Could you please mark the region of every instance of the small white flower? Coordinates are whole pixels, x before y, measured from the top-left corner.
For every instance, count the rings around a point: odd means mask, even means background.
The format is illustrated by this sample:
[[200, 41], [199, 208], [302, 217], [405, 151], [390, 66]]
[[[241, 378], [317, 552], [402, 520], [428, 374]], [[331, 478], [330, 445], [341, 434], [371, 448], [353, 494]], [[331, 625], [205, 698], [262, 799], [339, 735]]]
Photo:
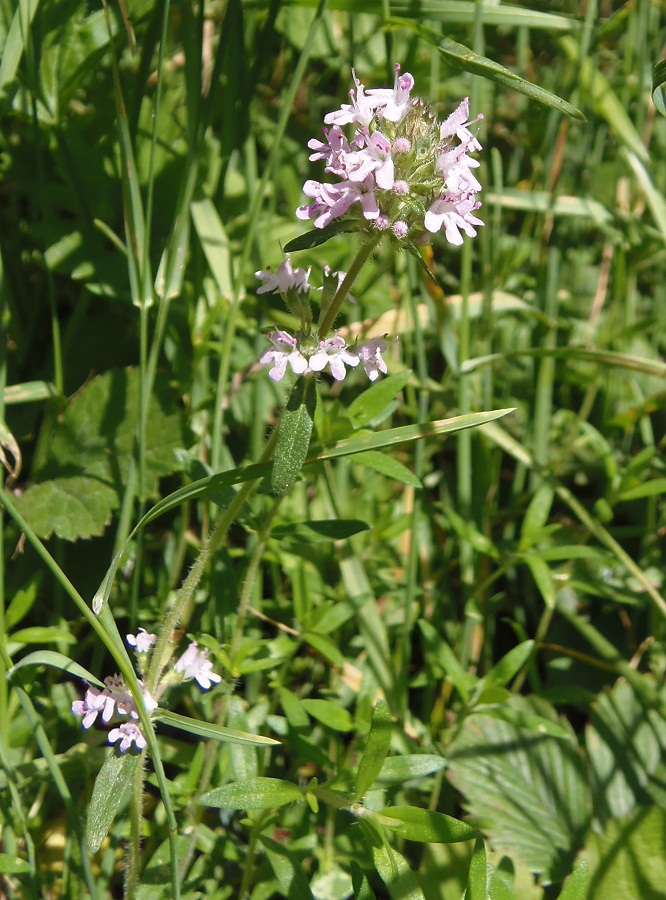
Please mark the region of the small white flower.
[[128, 645], [134, 647], [137, 653], [146, 653], [153, 647], [156, 642], [157, 638], [156, 634], [148, 633], [145, 628], [139, 627], [137, 635], [128, 634], [126, 638]]
[[133, 722], [120, 723], [121, 724], [109, 732], [108, 737], [108, 742], [112, 744], [120, 740], [119, 749], [122, 754], [129, 749], [133, 742], [138, 750], [143, 750], [147, 745], [146, 739], [137, 724]]
[[86, 730], [91, 727], [100, 712], [104, 721], [107, 722], [113, 714], [114, 706], [114, 701], [105, 693], [94, 687], [89, 687], [83, 700], [77, 700], [72, 703], [72, 712], [76, 715], [83, 716], [82, 727]]
[[183, 681], [195, 679], [202, 689], [209, 689], [213, 683], [221, 682], [221, 676], [212, 671], [212, 663], [208, 658], [207, 650], [199, 650], [197, 643], [193, 642], [175, 664], [174, 670], [182, 676]]
[[274, 381], [279, 381], [284, 377], [288, 364], [295, 374], [302, 374], [308, 369], [308, 362], [297, 347], [298, 343], [295, 337], [284, 331], [277, 329], [268, 337], [274, 348], [263, 351], [259, 358], [259, 364], [264, 365], [274, 364], [268, 376]]
[[460, 230], [464, 231], [469, 236], [476, 236], [476, 231], [472, 225], [483, 225], [483, 222], [473, 215], [473, 211], [480, 207], [480, 203], [475, 202], [472, 194], [461, 197], [447, 193], [434, 201], [426, 213], [424, 221], [426, 229], [432, 233], [436, 233], [444, 226], [446, 238], [451, 244], [460, 245], [463, 241]]
[[349, 351], [343, 338], [337, 335], [319, 342], [319, 349], [309, 358], [309, 366], [312, 371], [321, 372], [327, 364], [334, 378], [339, 381], [344, 380], [346, 373], [345, 365], [356, 367], [360, 361], [357, 355]]
[[311, 269], [306, 270], [299, 268], [293, 269], [289, 254], [274, 273], [269, 270], [255, 272], [255, 276], [267, 282], [257, 289], [257, 294], [268, 292], [286, 293], [293, 288], [301, 292], [307, 292], [310, 287], [308, 280]]
[[387, 367], [382, 355], [386, 351], [387, 347], [385, 342], [379, 339], [372, 339], [357, 347], [356, 351], [359, 358], [370, 381], [374, 381], [378, 378], [380, 370], [383, 374], [387, 374]]
[[367, 92], [373, 100], [380, 100], [379, 111], [380, 116], [391, 122], [397, 123], [401, 121], [407, 110], [410, 100], [410, 92], [414, 85], [414, 77], [409, 73], [400, 76], [400, 65], [396, 63], [394, 89], [372, 89]]

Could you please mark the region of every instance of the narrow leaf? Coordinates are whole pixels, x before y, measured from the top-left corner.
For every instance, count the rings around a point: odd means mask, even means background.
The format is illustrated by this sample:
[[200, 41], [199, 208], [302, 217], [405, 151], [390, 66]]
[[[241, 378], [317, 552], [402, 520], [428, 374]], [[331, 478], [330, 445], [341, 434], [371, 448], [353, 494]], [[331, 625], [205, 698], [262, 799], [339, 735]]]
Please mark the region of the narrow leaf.
[[306, 699], [302, 701], [302, 705], [306, 712], [321, 723], [334, 730], [342, 732], [350, 732], [353, 727], [353, 723], [350, 713], [344, 708], [330, 701], [318, 699]]
[[391, 718], [390, 711], [384, 700], [378, 699], [373, 712], [370, 730], [364, 752], [359, 764], [356, 782], [355, 799], [361, 799], [375, 782], [381, 770], [389, 750], [391, 738]]
[[655, 107], [662, 116], [666, 116], [666, 58], [661, 60], [654, 66], [653, 73], [653, 86], [652, 97]]
[[296, 480], [307, 456], [313, 427], [316, 402], [316, 384], [314, 378], [298, 378], [293, 388], [279, 424], [279, 429], [272, 469], [271, 483], [274, 493], [278, 496], [284, 495]]
[[512, 649], [494, 666], [490, 669], [483, 680], [484, 688], [492, 686], [504, 686], [513, 679], [527, 661], [532, 653], [534, 648], [535, 642], [532, 640], [527, 640]]
[[157, 709], [153, 715], [155, 720], [171, 726], [185, 732], [207, 739], [215, 740], [226, 743], [248, 745], [271, 746], [280, 745], [279, 741], [271, 738], [227, 728], [211, 723], [198, 720], [166, 710]]
[[230, 784], [219, 787], [203, 795], [198, 801], [203, 805], [213, 807], [240, 810], [250, 810], [276, 808], [300, 800], [304, 799], [303, 793], [297, 785], [281, 779], [266, 777], [260, 777], [246, 781]]
[[463, 822], [447, 815], [426, 809], [410, 806], [402, 806], [382, 809], [381, 814], [402, 823], [396, 826], [390, 825], [390, 830], [397, 832], [401, 837], [417, 842], [432, 843], [453, 843], [475, 839], [479, 835], [475, 829]]
[[482, 837], [478, 837], [476, 840], [470, 864], [466, 889], [464, 900], [487, 900], [488, 895], [487, 886], [487, 866], [485, 846], [484, 841]]
[[486, 57], [480, 56], [465, 46], [442, 36], [433, 30], [414, 22], [400, 18], [389, 18], [388, 23], [409, 28], [426, 41], [435, 47], [448, 64], [455, 68], [487, 78], [511, 90], [521, 93], [578, 121], [587, 121], [582, 112], [566, 101], [552, 93], [522, 78], [503, 66]]
[[364, 223], [354, 220], [340, 220], [331, 223], [324, 228], [315, 228], [311, 231], [300, 235], [287, 243], [284, 248], [284, 251], [289, 253], [305, 250], [311, 250], [325, 243], [342, 232], [355, 232], [360, 230], [364, 227]]
[[91, 853], [97, 853], [116, 816], [129, 794], [136, 769], [140, 762], [140, 756], [130, 753], [119, 755], [113, 753], [106, 760], [95, 782], [86, 825], [86, 842]]
[[390, 757], [386, 758], [375, 781], [383, 787], [401, 785], [408, 781], [427, 777], [436, 773], [446, 766], [446, 762], [442, 757], [430, 754], [407, 754], [409, 755]]
[[359, 823], [364, 839], [370, 850], [375, 868], [385, 885], [392, 900], [427, 900], [415, 876], [404, 857], [387, 842], [383, 840], [376, 827], [367, 820], [361, 819]]
[[78, 677], [92, 685], [103, 688], [104, 684], [82, 666], [58, 651], [42, 650], [30, 653], [17, 662], [7, 673], [9, 678], [20, 668], [31, 665], [44, 665], [56, 668], [69, 674]]
[[354, 462], [375, 471], [384, 476], [418, 489], [422, 487], [421, 481], [405, 466], [395, 458], [386, 454], [376, 451], [371, 450], [356, 454]]

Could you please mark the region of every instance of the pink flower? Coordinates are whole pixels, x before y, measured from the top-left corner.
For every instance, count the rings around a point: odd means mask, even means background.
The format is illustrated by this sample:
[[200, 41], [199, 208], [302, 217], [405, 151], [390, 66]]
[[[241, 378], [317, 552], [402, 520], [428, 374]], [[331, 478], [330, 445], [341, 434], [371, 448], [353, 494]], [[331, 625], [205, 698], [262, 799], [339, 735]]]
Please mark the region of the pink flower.
[[381, 355], [386, 352], [387, 347], [385, 342], [379, 339], [372, 339], [357, 347], [356, 351], [359, 358], [370, 381], [375, 381], [379, 376], [380, 370], [383, 374], [387, 374], [387, 366]]
[[372, 119], [376, 107], [385, 101], [381, 98], [374, 98], [365, 94], [364, 86], [357, 78], [353, 68], [352, 73], [356, 88], [356, 97], [354, 91], [350, 91], [351, 104], [342, 104], [341, 109], [327, 114], [324, 118], [324, 123], [334, 125], [357, 124], [367, 129]]
[[436, 233], [444, 226], [446, 238], [451, 244], [460, 245], [463, 241], [460, 230], [464, 231], [469, 236], [476, 236], [476, 231], [472, 225], [483, 225], [483, 222], [473, 215], [473, 211], [480, 207], [480, 203], [474, 201], [474, 194], [459, 196], [447, 193], [435, 200], [426, 213], [424, 222], [426, 229], [432, 233]]
[[268, 292], [275, 292], [285, 294], [292, 288], [302, 292], [307, 292], [309, 288], [308, 278], [310, 273], [310, 269], [306, 270], [299, 268], [293, 269], [289, 255], [284, 259], [274, 274], [271, 270], [254, 272], [256, 277], [267, 282], [257, 289], [257, 294]]
[[72, 712], [76, 715], [83, 716], [82, 727], [86, 730], [92, 726], [96, 719], [98, 714], [101, 713], [103, 721], [107, 722], [113, 714], [115, 701], [105, 693], [94, 687], [90, 687], [86, 692], [83, 700], [77, 700], [72, 703]]
[[268, 336], [274, 348], [263, 351], [259, 358], [259, 364], [264, 365], [274, 364], [268, 376], [274, 381], [279, 381], [284, 377], [288, 364], [295, 374], [302, 374], [308, 369], [308, 361], [297, 348], [297, 340], [287, 332], [277, 329]]
[[415, 83], [413, 76], [409, 73], [400, 76], [400, 65], [396, 63], [394, 89], [372, 89], [367, 92], [374, 100], [382, 100], [379, 108], [380, 116], [391, 122], [399, 123], [406, 113], [410, 100], [410, 93]]

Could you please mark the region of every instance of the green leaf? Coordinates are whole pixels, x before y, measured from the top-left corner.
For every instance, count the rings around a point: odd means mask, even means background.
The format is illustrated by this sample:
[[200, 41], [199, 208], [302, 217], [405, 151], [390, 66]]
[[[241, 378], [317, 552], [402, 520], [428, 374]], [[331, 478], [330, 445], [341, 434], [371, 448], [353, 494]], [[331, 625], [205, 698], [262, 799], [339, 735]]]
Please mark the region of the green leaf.
[[536, 491], [528, 507], [523, 520], [518, 551], [524, 551], [533, 546], [541, 539], [542, 531], [548, 520], [554, 497], [554, 489], [545, 482]]
[[52, 626], [31, 626], [14, 631], [9, 637], [12, 642], [19, 644], [50, 643], [60, 641], [64, 643], [73, 644], [77, 642], [75, 637], [71, 633], [65, 629]]
[[[33, 471], [35, 482], [16, 501], [21, 513], [28, 519], [38, 536], [48, 539], [53, 533], [69, 541], [102, 534], [114, 511], [120, 506], [133, 458], [140, 401], [138, 370], [117, 368], [94, 378], [71, 401], [61, 417], [42, 428]], [[179, 469], [174, 450], [186, 442], [177, 398], [165, 384], [158, 383], [147, 415], [144, 499], [155, 492], [160, 478]]]
[[350, 865], [354, 895], [354, 900], [376, 900], [376, 896], [373, 891], [365, 875], [356, 861], [352, 859]]
[[546, 90], [522, 78], [503, 66], [486, 57], [480, 56], [465, 46], [442, 36], [431, 29], [406, 19], [392, 17], [386, 20], [388, 24], [406, 27], [417, 33], [420, 37], [435, 47], [448, 64], [457, 69], [487, 78], [510, 90], [521, 93], [572, 118], [582, 122], [587, 121], [582, 112], [568, 102]]
[[342, 732], [350, 732], [353, 728], [353, 721], [349, 712], [344, 708], [330, 701], [318, 699], [304, 699], [301, 704], [308, 714], [331, 729]]
[[[623, 680], [618, 680], [612, 689], [599, 695], [591, 708], [590, 723], [586, 731], [586, 746], [590, 768], [595, 816], [603, 823], [633, 813], [637, 806], [650, 804], [650, 790], [663, 758], [663, 749], [666, 745], [666, 722], [662, 714], [652, 707], [645, 704], [630, 684]], [[641, 677], [653, 686], [651, 677], [641, 675]], [[666, 699], [666, 691], [661, 690], [661, 697]]]
[[421, 481], [405, 466], [393, 457], [378, 451], [374, 451], [370, 450], [356, 454], [354, 461], [356, 464], [360, 464], [396, 481], [406, 484], [418, 489], [422, 487]]
[[627, 489], [621, 492], [615, 502], [625, 502], [660, 495], [666, 494], [666, 478], [656, 478]]
[[475, 842], [474, 848], [470, 862], [468, 877], [464, 900], [487, 900], [488, 896], [487, 885], [488, 874], [487, 869], [487, 861], [484, 841], [482, 837], [478, 837]]
[[515, 677], [529, 659], [533, 651], [535, 644], [534, 640], [527, 640], [512, 649], [488, 671], [482, 681], [485, 689], [491, 686], [504, 686]]
[[339, 220], [331, 223], [324, 228], [314, 228], [311, 232], [304, 233], [289, 241], [284, 247], [284, 251], [288, 253], [306, 250], [311, 250], [325, 243], [340, 233], [362, 231], [366, 224], [355, 219], [349, 220]]
[[0, 99], [4, 101], [8, 99], [10, 85], [14, 82], [25, 47], [31, 40], [31, 24], [39, 6], [38, 0], [19, 0], [4, 42], [0, 64]]
[[278, 426], [279, 430], [272, 467], [271, 483], [273, 491], [278, 497], [284, 495], [296, 480], [302, 468], [308, 452], [313, 427], [316, 402], [316, 381], [312, 378], [298, 378], [293, 388]]
[[228, 237], [216, 208], [209, 197], [192, 203], [190, 207], [193, 223], [220, 295], [227, 298], [234, 297], [232, 256]]
[[376, 780], [377, 784], [386, 787], [401, 785], [408, 781], [420, 779], [433, 775], [446, 766], [445, 758], [430, 754], [411, 754], [409, 755], [388, 757], [384, 762]]
[[388, 707], [384, 700], [378, 699], [373, 712], [370, 729], [365, 749], [359, 763], [356, 781], [355, 799], [361, 799], [375, 782], [386, 759], [391, 741], [391, 715]]
[[391, 830], [396, 832], [402, 837], [412, 841], [427, 843], [453, 843], [475, 839], [478, 835], [477, 831], [465, 823], [445, 814], [412, 806], [403, 806], [399, 807], [391, 807], [380, 810], [382, 815], [394, 820], [398, 820], [401, 824], [388, 826]]
[[286, 544], [303, 543], [318, 543], [343, 540], [363, 531], [368, 530], [370, 526], [365, 522], [353, 519], [345, 520], [311, 520], [303, 522], [296, 522], [275, 526], [271, 532], [271, 537]]
[[655, 65], [653, 70], [652, 93], [653, 102], [657, 110], [662, 116], [666, 116], [666, 90], [664, 86], [666, 83], [666, 58], [661, 60]]
[[663, 896], [666, 879], [666, 811], [661, 807], [640, 808], [630, 819], [625, 817], [610, 822], [602, 834], [591, 831], [586, 846], [590, 868], [588, 888], [585, 900], [607, 900], [611, 898], [657, 898]]
[[153, 714], [153, 719], [188, 733], [196, 735], [205, 739], [215, 740], [226, 743], [262, 746], [273, 746], [281, 744], [277, 740], [259, 735], [243, 732], [195, 719], [158, 708]]
[[536, 552], [532, 553], [526, 553], [521, 556], [522, 561], [526, 564], [530, 571], [537, 587], [548, 609], [554, 609], [556, 604], [556, 592], [551, 569], [541, 556]]
[[297, 855], [289, 850], [283, 845], [264, 835], [258, 835], [266, 853], [267, 857], [279, 883], [283, 897], [303, 898], [303, 900], [312, 900], [313, 895], [303, 870], [301, 861]]
[[309, 632], [302, 634], [302, 639], [314, 649], [318, 653], [334, 665], [341, 669], [345, 666], [346, 660], [335, 642], [325, 635]]
[[33, 871], [29, 861], [28, 861], [12, 855], [4, 853], [0, 853], [0, 874], [27, 874]]
[[203, 805], [213, 807], [240, 810], [271, 809], [304, 799], [304, 794], [298, 786], [292, 783], [281, 779], [266, 777], [259, 777], [247, 781], [230, 784], [219, 787], [203, 795], [198, 802]]
[[56, 668], [98, 687], [103, 688], [104, 684], [82, 666], [58, 651], [43, 650], [30, 653], [17, 662], [7, 673], [8, 677], [12, 676], [17, 670], [25, 666], [44, 665]]
[[[472, 823], [487, 833], [496, 851], [517, 855], [534, 871], [555, 882], [562, 880], [570, 870], [590, 818], [591, 804], [585, 769], [578, 745], [572, 737], [564, 740], [538, 733], [529, 725], [524, 727], [482, 714], [475, 714], [464, 720], [460, 733], [448, 748], [449, 776], [453, 784], [463, 794], [465, 806], [472, 814]], [[542, 701], [515, 696], [506, 707], [521, 716], [536, 715], [557, 724], [557, 716], [549, 705]]]
[[380, 416], [391, 401], [404, 389], [412, 375], [411, 370], [406, 370], [400, 373], [394, 374], [377, 381], [353, 400], [348, 407], [347, 415], [362, 427], [369, 425], [372, 421]]
[[589, 894], [590, 869], [588, 856], [586, 852], [578, 856], [574, 870], [570, 876], [565, 881], [562, 890], [559, 895], [558, 900], [588, 900]]
[[132, 783], [137, 767], [140, 763], [140, 755], [129, 753], [118, 755], [113, 753], [106, 760], [95, 781], [86, 824], [86, 842], [90, 853], [97, 853], [115, 818], [129, 795]]
[[392, 900], [427, 900], [415, 876], [404, 857], [387, 842], [383, 840], [377, 828], [370, 822], [360, 818], [359, 823], [364, 839], [370, 850], [374, 866], [385, 885]]

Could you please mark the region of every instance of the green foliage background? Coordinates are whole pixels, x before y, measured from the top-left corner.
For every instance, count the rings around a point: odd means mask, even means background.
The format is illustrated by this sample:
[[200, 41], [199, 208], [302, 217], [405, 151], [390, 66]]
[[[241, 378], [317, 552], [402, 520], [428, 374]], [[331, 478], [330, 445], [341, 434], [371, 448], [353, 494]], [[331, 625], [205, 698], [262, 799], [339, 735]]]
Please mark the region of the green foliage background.
[[[666, 121], [651, 100], [663, 105], [664, 8], [650, 1], [484, 5], [463, 0], [286, 2], [256, 0], [88, 3], [71, 0], [1, 0], [0, 5], [0, 436], [6, 470], [0, 536], [0, 882], [7, 897], [112, 897], [121, 893], [138, 758], [114, 756], [101, 729], [83, 733], [70, 710], [86, 671], [95, 679], [118, 670], [137, 683], [120, 637], [140, 625], [156, 631], [197, 558], [202, 570], [178, 625], [208, 648], [223, 683], [207, 695], [183, 688], [155, 722], [142, 823], [143, 868], [128, 892], [139, 900], [182, 897], [451, 898], [627, 898], [660, 896], [665, 879], [664, 567], [666, 387]], [[423, 257], [439, 281], [433, 284], [410, 256], [383, 246], [363, 270], [341, 325], [392, 336], [388, 377], [369, 388], [353, 373], [341, 384], [319, 386], [310, 453], [277, 476], [285, 497], [272, 497], [264, 448], [288, 394], [256, 364], [269, 328], [294, 326], [275, 294], [257, 296], [253, 271], [280, 264], [283, 247], [304, 229], [294, 215], [305, 179], [321, 176], [306, 147], [327, 113], [345, 101], [354, 68], [367, 87], [391, 85], [396, 60], [443, 117], [468, 94], [480, 127], [483, 230], [458, 249], [437, 235]], [[347, 269], [358, 239], [343, 232], [324, 244], [293, 252], [297, 265]], [[230, 512], [213, 553], [206, 538], [220, 510]], [[273, 738], [280, 745], [238, 742], [237, 732]]]

